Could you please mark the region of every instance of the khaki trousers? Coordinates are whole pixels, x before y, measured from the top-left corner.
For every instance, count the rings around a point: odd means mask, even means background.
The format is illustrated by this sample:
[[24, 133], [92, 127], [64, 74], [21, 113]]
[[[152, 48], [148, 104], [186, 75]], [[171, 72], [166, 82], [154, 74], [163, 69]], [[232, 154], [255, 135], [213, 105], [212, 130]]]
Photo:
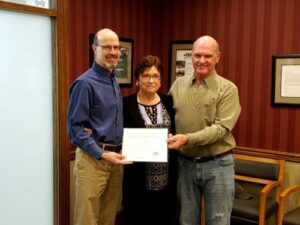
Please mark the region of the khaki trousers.
[[74, 225], [115, 225], [115, 218], [120, 202], [122, 182], [123, 172], [123, 167], [118, 165], [114, 165], [104, 160], [96, 160], [81, 149], [77, 148], [76, 153], [76, 157], [74, 169], [75, 183], [75, 197], [76, 195], [74, 214]]

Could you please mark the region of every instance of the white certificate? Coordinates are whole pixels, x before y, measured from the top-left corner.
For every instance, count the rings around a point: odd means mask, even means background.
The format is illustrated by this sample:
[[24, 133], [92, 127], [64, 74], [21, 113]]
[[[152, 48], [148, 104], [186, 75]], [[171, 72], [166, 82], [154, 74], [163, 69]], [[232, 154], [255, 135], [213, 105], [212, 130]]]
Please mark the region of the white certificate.
[[167, 128], [124, 128], [123, 138], [122, 153], [126, 158], [125, 159], [126, 161], [145, 162], [167, 162], [168, 158], [168, 150], [167, 146], [168, 130]]
[[300, 84], [300, 66], [298, 65], [282, 65], [282, 73], [281, 92], [281, 96], [284, 97], [300, 97], [300, 88], [299, 90]]

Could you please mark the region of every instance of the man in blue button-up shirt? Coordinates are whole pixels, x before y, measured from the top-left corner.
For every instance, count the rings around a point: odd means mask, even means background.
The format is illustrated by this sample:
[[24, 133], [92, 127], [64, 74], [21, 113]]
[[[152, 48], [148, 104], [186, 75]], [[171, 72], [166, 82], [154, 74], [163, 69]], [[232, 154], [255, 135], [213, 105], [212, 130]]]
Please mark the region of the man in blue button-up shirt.
[[[122, 142], [123, 129], [122, 102], [122, 98], [119, 86], [114, 75], [114, 69], [118, 62], [120, 55], [120, 48], [118, 36], [115, 32], [109, 29], [102, 29], [96, 33], [93, 45], [94, 57], [95, 60], [91, 68], [84, 73], [75, 80], [70, 89], [70, 99], [68, 111], [68, 133], [72, 143], [77, 146], [74, 170], [75, 180], [75, 191], [76, 195], [74, 225], [114, 225], [116, 213], [120, 198], [123, 170], [121, 165], [128, 164], [129, 162], [124, 161], [124, 156], [115, 151], [110, 151], [110, 149], [116, 149]], [[105, 144], [110, 147], [106, 151]]]

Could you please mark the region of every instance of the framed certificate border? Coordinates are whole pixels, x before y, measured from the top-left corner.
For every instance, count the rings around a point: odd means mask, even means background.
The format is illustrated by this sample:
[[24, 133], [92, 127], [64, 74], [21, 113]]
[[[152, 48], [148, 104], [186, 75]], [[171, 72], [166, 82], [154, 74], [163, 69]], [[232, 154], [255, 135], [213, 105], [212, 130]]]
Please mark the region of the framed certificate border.
[[[133, 65], [133, 40], [128, 38], [119, 38], [121, 49], [121, 54], [119, 62], [116, 67], [115, 70], [116, 78], [121, 87], [130, 87], [132, 86], [133, 74], [133, 69], [132, 71]], [[94, 60], [94, 54], [92, 49], [92, 45], [94, 40], [94, 33], [90, 33], [92, 34], [89, 34], [89, 59], [90, 67], [91, 67]]]
[[272, 93], [271, 98], [272, 96], [271, 102], [272, 106], [277, 107], [300, 107], [300, 54], [284, 54], [282, 55], [272, 55]]
[[[169, 46], [169, 89], [178, 76], [182, 76], [187, 75], [184, 73], [187, 73], [186, 68], [187, 70], [186, 66], [187, 64], [191, 64], [191, 54], [194, 41], [192, 40], [180, 40], [176, 41], [170, 41]], [[179, 58], [180, 53], [184, 53], [182, 54], [186, 56], [184, 60], [180, 59]], [[193, 73], [193, 69], [192, 71], [189, 71], [189, 73]]]

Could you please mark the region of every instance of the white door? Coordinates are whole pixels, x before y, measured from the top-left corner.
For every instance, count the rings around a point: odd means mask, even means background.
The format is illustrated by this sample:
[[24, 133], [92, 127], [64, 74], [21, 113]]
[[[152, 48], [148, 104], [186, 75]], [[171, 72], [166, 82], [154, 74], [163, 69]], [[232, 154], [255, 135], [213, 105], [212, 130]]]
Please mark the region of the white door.
[[53, 225], [53, 217], [54, 181], [53, 174], [53, 91], [52, 34], [50, 17], [3, 10], [0, 11], [0, 127], [0, 225]]

